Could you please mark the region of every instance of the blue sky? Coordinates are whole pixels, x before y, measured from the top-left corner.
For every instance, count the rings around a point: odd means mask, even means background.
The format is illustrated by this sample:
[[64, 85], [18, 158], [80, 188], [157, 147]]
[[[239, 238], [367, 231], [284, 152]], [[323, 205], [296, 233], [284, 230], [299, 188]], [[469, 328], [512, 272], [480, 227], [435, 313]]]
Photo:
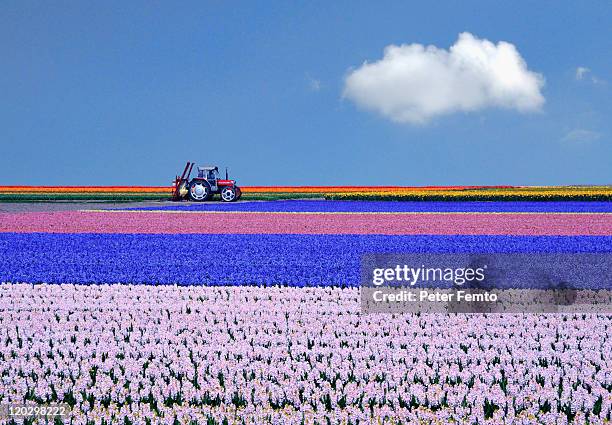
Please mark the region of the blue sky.
[[[244, 185], [286, 185], [612, 184], [612, 3], [606, 2], [389, 2], [243, 2], [56, 2], [11, 1], [0, 4], [0, 184], [168, 184], [187, 160], [230, 167], [230, 174]], [[399, 122], [358, 102], [346, 92], [347, 78], [364, 64], [382, 60], [386, 46], [418, 43], [448, 50], [464, 31], [481, 40], [512, 43], [530, 72], [539, 74], [546, 82], [538, 91], [546, 102], [529, 112], [485, 103], [471, 111], [457, 110], [428, 117], [424, 122]], [[375, 86], [366, 95], [380, 97]]]

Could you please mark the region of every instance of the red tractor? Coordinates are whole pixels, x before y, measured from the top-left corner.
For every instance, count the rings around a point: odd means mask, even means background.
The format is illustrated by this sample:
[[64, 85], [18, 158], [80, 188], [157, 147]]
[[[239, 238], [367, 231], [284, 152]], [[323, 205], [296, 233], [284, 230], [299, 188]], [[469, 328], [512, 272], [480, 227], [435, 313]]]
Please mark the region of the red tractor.
[[194, 164], [188, 161], [181, 177], [177, 175], [173, 183], [173, 187], [172, 200], [179, 201], [187, 198], [192, 201], [201, 202], [210, 200], [214, 194], [221, 194], [221, 201], [228, 202], [237, 201], [241, 196], [241, 189], [236, 185], [236, 181], [228, 179], [227, 168], [225, 179], [219, 179], [218, 167], [198, 167], [198, 176], [189, 180]]

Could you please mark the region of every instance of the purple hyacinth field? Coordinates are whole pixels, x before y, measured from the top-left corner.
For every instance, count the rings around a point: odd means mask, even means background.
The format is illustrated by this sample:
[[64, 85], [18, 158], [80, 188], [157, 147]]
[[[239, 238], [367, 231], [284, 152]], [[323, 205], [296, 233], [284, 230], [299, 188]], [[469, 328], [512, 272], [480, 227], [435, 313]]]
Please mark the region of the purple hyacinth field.
[[[609, 423], [612, 413], [612, 315], [587, 312], [487, 314], [372, 313], [362, 310], [359, 261], [364, 254], [577, 254], [612, 254], [612, 217], [608, 203], [566, 203], [418, 204], [318, 201], [237, 203], [233, 208], [180, 206], [125, 210], [118, 206], [108, 209], [46, 212], [23, 210], [0, 213], [0, 404], [65, 405], [70, 413], [49, 423], [84, 424], [265, 424], [556, 423]], [[216, 230], [241, 218], [243, 227], [266, 224], [238, 234]], [[611, 290], [609, 275], [587, 282], [587, 290]], [[387, 221], [402, 223], [391, 233], [379, 231]], [[433, 232], [441, 216], [448, 219], [445, 232]], [[449, 235], [453, 222], [466, 231]], [[545, 288], [544, 278], [531, 289]], [[184, 218], [189, 228], [174, 225]], [[34, 423], [47, 423], [41, 416]], [[30, 423], [12, 418], [13, 423]]]

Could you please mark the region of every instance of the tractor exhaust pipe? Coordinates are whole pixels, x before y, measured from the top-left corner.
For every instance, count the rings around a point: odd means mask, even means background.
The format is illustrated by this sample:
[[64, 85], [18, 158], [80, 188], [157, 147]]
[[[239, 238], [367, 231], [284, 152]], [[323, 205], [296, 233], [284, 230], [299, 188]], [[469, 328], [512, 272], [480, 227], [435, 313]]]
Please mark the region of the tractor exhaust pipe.
[[230, 179], [228, 177], [228, 169], [226, 166], [225, 174], [225, 178], [226, 180]]

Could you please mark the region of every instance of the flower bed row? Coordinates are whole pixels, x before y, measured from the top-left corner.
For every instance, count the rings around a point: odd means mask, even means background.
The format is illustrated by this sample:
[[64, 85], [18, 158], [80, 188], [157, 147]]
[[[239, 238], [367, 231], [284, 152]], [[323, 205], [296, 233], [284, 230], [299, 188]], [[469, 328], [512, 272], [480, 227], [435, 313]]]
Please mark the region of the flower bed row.
[[595, 201], [612, 201], [612, 187], [606, 186], [599, 187], [522, 187], [506, 189], [500, 188], [469, 189], [461, 190], [441, 190], [421, 191], [408, 189], [393, 191], [365, 191], [359, 192], [349, 191], [326, 194], [326, 199], [339, 200], [383, 200], [406, 201], [519, 201], [523, 200], [542, 201], [566, 201], [570, 200]]
[[85, 287], [69, 285], [0, 285], [0, 403], [68, 403], [72, 423], [243, 423], [247, 424], [324, 423], [461, 423], [606, 423], [612, 416], [611, 325], [609, 317], [590, 315], [360, 315], [357, 289], [154, 287], [123, 285]]
[[494, 202], [473, 201], [469, 202], [439, 202], [423, 201], [419, 202], [409, 201], [400, 202], [388, 201], [340, 201], [312, 199], [308, 200], [281, 200], [274, 202], [204, 203], [179, 203], [175, 204], [128, 208], [124, 210], [177, 211], [219, 211], [238, 212], [242, 211], [255, 212], [312, 212], [323, 213], [346, 212], [366, 212], [377, 213], [400, 212], [490, 212], [534, 212], [557, 213], [579, 212], [594, 213], [612, 213], [612, 202], [583, 202], [577, 201], [549, 202], [516, 201]]
[[[370, 235], [235, 235], [228, 234], [210, 235], [193, 234], [171, 235], [143, 234], [102, 234], [0, 233], [0, 281], [61, 283], [66, 282], [89, 284], [104, 283], [130, 283], [204, 285], [358, 286], [360, 281], [360, 260], [362, 254], [382, 252], [389, 253], [445, 253], [459, 252], [476, 253], [515, 252], [520, 253], [543, 252], [612, 252], [612, 237], [578, 236], [553, 237], [428, 235], [400, 236]], [[609, 281], [603, 280], [599, 284], [609, 285]]]
[[[281, 199], [315, 197], [325, 197], [329, 199], [352, 200], [411, 200], [415, 201], [484, 200], [532, 200], [539, 201], [562, 200], [580, 200], [591, 201], [612, 199], [612, 186], [525, 187], [497, 186], [437, 186], [415, 187], [384, 186], [245, 186], [241, 188], [245, 198], [256, 199]], [[0, 186], [0, 201], [73, 200], [165, 200], [170, 198], [171, 187], [116, 186], [48, 186]]]
[[441, 213], [431, 214], [409, 213], [371, 214], [363, 213], [341, 214], [277, 213], [255, 212], [194, 212], [124, 211], [63, 211], [59, 212], [36, 212], [16, 214], [0, 213], [0, 232], [107, 233], [167, 233], [222, 234], [228, 233], [243, 234], [375, 234], [398, 235], [431, 234], [536, 235], [612, 235], [612, 214], [586, 213], [553, 214], [533, 213], [500, 214], [478, 213]]

